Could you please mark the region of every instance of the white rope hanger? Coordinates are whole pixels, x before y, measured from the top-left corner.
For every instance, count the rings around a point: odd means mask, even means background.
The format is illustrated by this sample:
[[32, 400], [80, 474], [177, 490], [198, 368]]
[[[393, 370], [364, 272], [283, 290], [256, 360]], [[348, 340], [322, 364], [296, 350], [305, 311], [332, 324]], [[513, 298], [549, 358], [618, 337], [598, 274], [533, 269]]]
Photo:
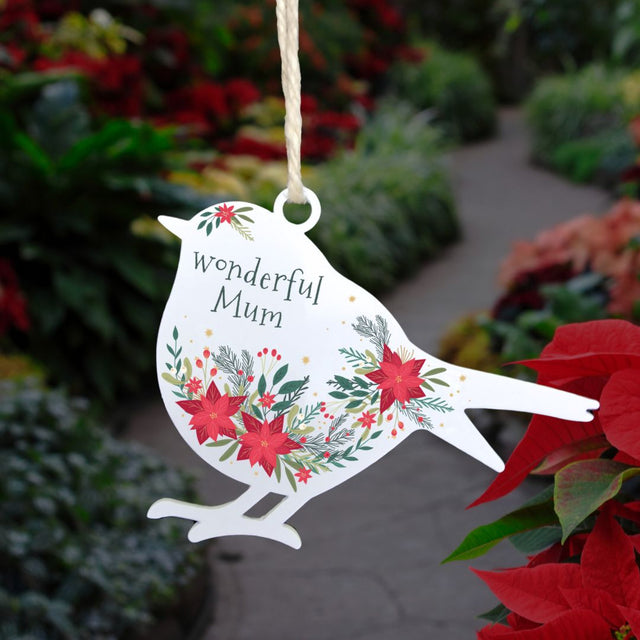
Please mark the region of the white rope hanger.
[[301, 142], [302, 128], [301, 105], [301, 73], [298, 55], [299, 39], [299, 23], [298, 0], [276, 0], [276, 11], [278, 38], [281, 57], [281, 70], [283, 92], [285, 101], [285, 124], [284, 128], [288, 168], [287, 201], [297, 203], [306, 203], [307, 199], [302, 181], [301, 170]]

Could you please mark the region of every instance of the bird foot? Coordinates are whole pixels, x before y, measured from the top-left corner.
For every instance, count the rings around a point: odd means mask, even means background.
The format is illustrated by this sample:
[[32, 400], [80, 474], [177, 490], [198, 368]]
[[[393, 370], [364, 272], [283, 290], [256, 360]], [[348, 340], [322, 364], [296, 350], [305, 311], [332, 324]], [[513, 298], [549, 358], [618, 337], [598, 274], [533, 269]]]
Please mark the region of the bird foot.
[[194, 504], [167, 498], [163, 498], [152, 504], [147, 513], [147, 518], [156, 519], [167, 517], [176, 517], [196, 521], [188, 533], [188, 540], [194, 543], [213, 538], [230, 535], [249, 535], [262, 537], [274, 540], [296, 549], [301, 548], [301, 540], [297, 531], [291, 526], [272, 519], [268, 514], [261, 518], [253, 518], [243, 515], [236, 510], [232, 509], [233, 502], [226, 505], [212, 507]]

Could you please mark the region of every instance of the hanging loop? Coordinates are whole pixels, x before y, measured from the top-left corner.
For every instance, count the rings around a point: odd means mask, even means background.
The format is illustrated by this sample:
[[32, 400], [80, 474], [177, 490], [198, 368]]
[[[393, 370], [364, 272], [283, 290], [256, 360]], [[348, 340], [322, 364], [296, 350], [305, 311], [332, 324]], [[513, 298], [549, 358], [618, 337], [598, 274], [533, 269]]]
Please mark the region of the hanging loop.
[[310, 189], [303, 187], [303, 194], [304, 200], [301, 204], [308, 203], [311, 207], [311, 211], [309, 217], [303, 222], [298, 224], [289, 222], [284, 214], [284, 205], [289, 199], [289, 190], [285, 189], [278, 195], [274, 203], [274, 213], [283, 217], [283, 219], [296, 228], [305, 233], [315, 226], [319, 219], [321, 214], [321, 207], [320, 202], [316, 194]]

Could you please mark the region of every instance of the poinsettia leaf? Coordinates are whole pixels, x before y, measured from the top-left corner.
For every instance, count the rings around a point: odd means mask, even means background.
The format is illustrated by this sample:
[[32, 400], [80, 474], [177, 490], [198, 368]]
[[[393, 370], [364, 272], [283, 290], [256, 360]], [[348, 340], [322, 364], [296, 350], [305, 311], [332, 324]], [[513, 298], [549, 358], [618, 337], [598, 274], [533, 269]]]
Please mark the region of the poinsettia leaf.
[[580, 587], [579, 588], [561, 589], [562, 594], [571, 608], [577, 610], [585, 610], [592, 611], [600, 616], [613, 628], [619, 628], [626, 622], [612, 597], [609, 593], [600, 589], [591, 589]]
[[570, 443], [550, 453], [531, 473], [537, 475], [552, 475], [568, 464], [583, 459], [590, 459], [599, 457], [604, 451], [611, 447], [603, 434], [584, 440]]
[[[591, 611], [567, 611], [553, 620], [537, 628], [528, 630], [514, 631], [500, 625], [485, 628], [478, 632], [478, 640], [489, 640], [493, 638], [500, 638], [504, 640], [600, 640], [612, 638], [609, 626], [601, 617]], [[492, 629], [500, 629], [496, 634]]]
[[478, 618], [486, 620], [493, 623], [500, 623], [505, 621], [510, 612], [501, 602], [496, 607], [484, 613], [477, 616]]
[[640, 458], [640, 439], [638, 435], [638, 427], [640, 423], [640, 369], [627, 369], [613, 374], [602, 392], [600, 418], [605, 435], [611, 444], [621, 451], [636, 458]]
[[622, 369], [631, 368], [640, 368], [640, 354], [613, 353], [609, 354], [593, 353], [586, 353], [581, 355], [552, 357], [541, 359], [523, 360], [510, 363], [524, 365], [538, 372], [541, 377], [540, 381], [547, 383], [551, 381], [571, 378], [605, 376]]
[[611, 460], [598, 459], [580, 461], [569, 464], [558, 472], [555, 477], [554, 501], [555, 509], [561, 524], [563, 533], [562, 539], [563, 543], [574, 529], [584, 520], [604, 503], [617, 495], [626, 479], [640, 474], [640, 468], [628, 466]]
[[[591, 422], [580, 422], [568, 421], [540, 415], [534, 415], [524, 436], [506, 463], [505, 468], [479, 498], [469, 505], [470, 507], [499, 498], [507, 494], [520, 485], [527, 475], [545, 458], [552, 452], [568, 444], [590, 439], [601, 434], [602, 430], [597, 414]], [[574, 387], [566, 390], [574, 391]]]
[[551, 546], [561, 540], [562, 533], [560, 526], [546, 526], [510, 536], [509, 540], [514, 547], [519, 551], [526, 554], [536, 553]]
[[541, 504], [524, 507], [510, 513], [492, 523], [478, 527], [469, 533], [458, 547], [446, 558], [442, 562], [443, 564], [454, 560], [468, 560], [483, 555], [490, 549], [507, 537], [557, 522], [551, 501]]
[[559, 616], [569, 608], [560, 590], [562, 588], [575, 588], [583, 586], [580, 566], [575, 564], [562, 564], [556, 563], [540, 565], [532, 568], [524, 567], [494, 572], [471, 569], [475, 574], [482, 579], [503, 604], [512, 611], [532, 621], [542, 623], [548, 622]]
[[636, 562], [633, 543], [613, 516], [610, 509], [606, 509], [601, 512], [592, 531], [585, 544], [581, 559], [582, 573], [584, 586], [588, 588], [601, 589], [610, 593], [617, 605], [640, 609], [640, 569]]

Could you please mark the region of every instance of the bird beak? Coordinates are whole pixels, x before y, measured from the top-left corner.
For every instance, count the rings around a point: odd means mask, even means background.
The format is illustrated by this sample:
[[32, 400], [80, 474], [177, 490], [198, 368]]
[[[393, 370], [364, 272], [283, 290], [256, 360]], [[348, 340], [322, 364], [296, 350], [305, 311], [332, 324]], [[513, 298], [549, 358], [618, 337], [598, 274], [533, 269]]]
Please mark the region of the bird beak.
[[186, 235], [189, 223], [189, 221], [179, 218], [162, 215], [158, 217], [158, 221], [167, 229], [176, 236], [182, 239]]

